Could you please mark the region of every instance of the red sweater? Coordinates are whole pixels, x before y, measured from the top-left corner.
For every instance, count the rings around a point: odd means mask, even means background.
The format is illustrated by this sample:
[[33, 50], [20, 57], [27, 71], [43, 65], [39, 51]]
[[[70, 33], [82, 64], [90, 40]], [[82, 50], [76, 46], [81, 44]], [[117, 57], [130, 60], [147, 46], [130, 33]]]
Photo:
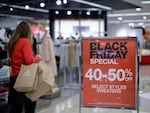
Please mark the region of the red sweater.
[[32, 51], [32, 46], [29, 40], [30, 39], [24, 38], [20, 38], [17, 42], [15, 46], [14, 50], [10, 57], [11, 61], [11, 71], [10, 76], [16, 76], [18, 75], [22, 64], [32, 64], [35, 60], [35, 62], [39, 62], [37, 61], [40, 60], [35, 57], [34, 56], [33, 49]]

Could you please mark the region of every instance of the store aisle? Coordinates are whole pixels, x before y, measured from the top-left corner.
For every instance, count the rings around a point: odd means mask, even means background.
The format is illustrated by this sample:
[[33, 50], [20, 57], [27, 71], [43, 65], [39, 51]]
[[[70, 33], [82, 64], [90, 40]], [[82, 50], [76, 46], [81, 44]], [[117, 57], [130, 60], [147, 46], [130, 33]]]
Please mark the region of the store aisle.
[[[56, 99], [52, 100], [51, 104], [46, 106], [46, 107], [39, 110], [38, 111], [37, 113], [136, 113], [136, 111], [134, 110], [130, 110], [116, 109], [100, 108], [83, 108], [82, 106], [81, 111], [82, 112], [79, 112], [80, 108], [79, 107], [79, 93], [75, 94], [70, 94], [73, 96], [66, 98], [68, 97], [62, 97], [62, 96]], [[140, 94], [140, 113], [150, 113], [150, 107], [149, 109], [150, 101], [150, 92], [146, 93], [144, 93]]]
[[[99, 108], [83, 108], [82, 106], [80, 110], [80, 90], [78, 89], [71, 88], [69, 89], [62, 89], [61, 96], [54, 99], [47, 99], [45, 100], [41, 99], [38, 101], [37, 112], [38, 113], [137, 113], [137, 111], [136, 110], [122, 109], [117, 109]], [[149, 108], [150, 102], [150, 70], [150, 66], [141, 66], [140, 69], [142, 76], [140, 79], [140, 86], [141, 88], [139, 92], [139, 96], [140, 108], [139, 106], [140, 112], [138, 113], [150, 113], [150, 106]]]
[[[79, 90], [77, 89], [62, 89], [61, 92], [61, 96], [59, 97], [57, 97], [53, 99], [39, 99], [37, 103], [37, 113], [69, 113], [69, 111], [71, 110], [75, 110], [74, 112], [70, 112], [71, 113], [78, 113], [78, 111], [75, 111], [80, 108], [79, 107]], [[75, 107], [76, 105], [76, 109]]]

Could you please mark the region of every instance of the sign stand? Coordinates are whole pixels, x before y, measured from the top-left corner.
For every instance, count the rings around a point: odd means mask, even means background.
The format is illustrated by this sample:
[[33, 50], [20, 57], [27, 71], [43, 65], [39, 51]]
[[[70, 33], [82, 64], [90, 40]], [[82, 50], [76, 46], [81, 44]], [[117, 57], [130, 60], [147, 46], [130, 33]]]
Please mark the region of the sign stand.
[[[140, 78], [140, 74], [139, 70], [140, 72], [139, 63], [140, 65], [139, 61], [139, 57], [140, 56], [136, 55], [137, 61], [136, 60], [137, 64], [136, 62], [137, 66], [136, 64], [137, 72], [137, 113], [139, 113], [140, 112], [139, 107], [140, 103], [139, 102], [139, 87], [140, 81], [139, 76]], [[137, 55], [138, 53], [138, 47], [136, 47], [137, 49], [136, 50]], [[138, 43], [137, 39], [136, 41], [136, 45]]]
[[[82, 71], [82, 75], [79, 73], [81, 76], [79, 83], [80, 83], [80, 90], [79, 113], [81, 113], [81, 106], [86, 107], [95, 107], [116, 108], [133, 109], [137, 110], [137, 113], [139, 113], [139, 70], [137, 53], [137, 49], [136, 45], [137, 45], [136, 39], [131, 38], [123, 39], [122, 38], [118, 39], [112, 39], [104, 38], [106, 39], [98, 38], [91, 38], [89, 39], [82, 39]], [[130, 100], [128, 97], [129, 93], [130, 95]], [[84, 86], [86, 86], [86, 90], [85, 91]], [[83, 83], [82, 81], [82, 77], [83, 75]], [[110, 102], [109, 104], [110, 100], [111, 98], [111, 104]], [[82, 90], [82, 86], [83, 88], [83, 93]], [[87, 93], [90, 92], [90, 94]], [[120, 99], [119, 101], [117, 100]]]

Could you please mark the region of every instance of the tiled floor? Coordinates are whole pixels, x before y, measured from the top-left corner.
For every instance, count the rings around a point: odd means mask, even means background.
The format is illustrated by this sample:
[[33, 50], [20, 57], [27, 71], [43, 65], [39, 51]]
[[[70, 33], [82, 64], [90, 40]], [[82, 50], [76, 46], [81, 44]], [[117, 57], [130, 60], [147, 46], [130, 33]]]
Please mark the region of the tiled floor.
[[[100, 108], [84, 108], [80, 106], [80, 92], [78, 88], [73, 88], [67, 89], [63, 88], [61, 92], [61, 96], [54, 99], [40, 99], [38, 102], [36, 111], [38, 112], [36, 113], [137, 113], [137, 110], [120, 109], [116, 109]], [[150, 65], [146, 65], [144, 66], [140, 66], [140, 84], [139, 99], [140, 103], [139, 108], [139, 113], [150, 113]]]

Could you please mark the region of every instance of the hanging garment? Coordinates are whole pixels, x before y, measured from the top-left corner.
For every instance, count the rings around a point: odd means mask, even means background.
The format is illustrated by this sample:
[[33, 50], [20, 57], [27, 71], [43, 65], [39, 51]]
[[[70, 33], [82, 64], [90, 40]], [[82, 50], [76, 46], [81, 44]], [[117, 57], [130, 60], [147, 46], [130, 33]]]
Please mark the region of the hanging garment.
[[76, 49], [75, 54], [75, 67], [76, 67], [80, 68], [81, 64], [80, 58], [81, 56], [81, 43], [77, 43], [76, 46], [76, 47], [75, 51]]
[[68, 44], [61, 44], [60, 49], [61, 49], [60, 54], [60, 61], [59, 70], [64, 70], [64, 68], [68, 67]]
[[42, 58], [43, 61], [51, 68], [52, 68], [52, 70], [55, 76], [57, 75], [57, 69], [55, 55], [53, 42], [50, 36], [45, 36], [42, 38], [41, 45], [40, 54]]
[[76, 63], [75, 58], [76, 54], [75, 56], [76, 51], [75, 53], [76, 49], [76, 43], [72, 42], [70, 42], [68, 48], [68, 66], [71, 67], [75, 67], [75, 61]]

